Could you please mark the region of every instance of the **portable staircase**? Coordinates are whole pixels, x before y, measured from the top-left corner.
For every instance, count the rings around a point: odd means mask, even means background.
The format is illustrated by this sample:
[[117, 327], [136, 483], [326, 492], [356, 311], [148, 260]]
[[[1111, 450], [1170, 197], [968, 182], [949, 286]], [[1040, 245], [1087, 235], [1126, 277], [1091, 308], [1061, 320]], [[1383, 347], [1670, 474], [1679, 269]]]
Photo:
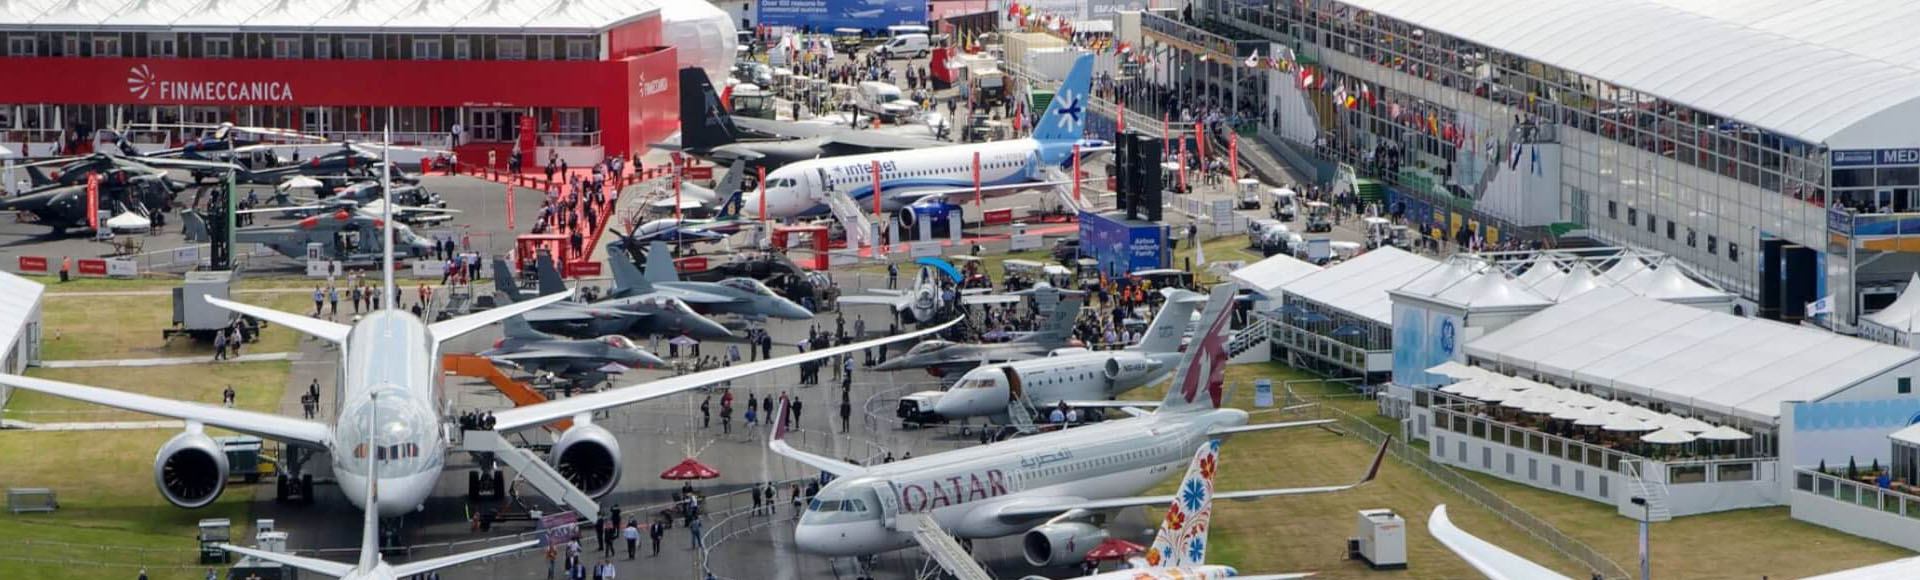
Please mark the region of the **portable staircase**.
[[1017, 397], [1010, 400], [1008, 408], [1009, 425], [1015, 428], [1018, 433], [1025, 435], [1038, 432], [1039, 428], [1034, 421], [1040, 414], [1039, 409], [1035, 408], [1026, 397]]
[[825, 202], [845, 231], [849, 249], [856, 249], [860, 247], [869, 247], [873, 245], [872, 237], [874, 232], [871, 220], [847, 194], [837, 191], [828, 191], [825, 196]]
[[463, 435], [462, 450], [474, 453], [487, 453], [511, 467], [520, 478], [526, 481], [547, 498], [584, 516], [593, 517], [600, 512], [596, 501], [574, 486], [561, 474], [534, 452], [526, 448], [515, 446], [496, 431], [466, 431]]
[[896, 529], [910, 532], [916, 541], [941, 568], [958, 580], [994, 580], [951, 535], [941, 528], [928, 512], [913, 512], [899, 515], [896, 520]]
[[1271, 323], [1264, 317], [1254, 316], [1248, 326], [1240, 330], [1229, 339], [1227, 346], [1230, 364], [1244, 364], [1270, 361], [1272, 357], [1268, 346], [1271, 336]]
[[[475, 355], [450, 354], [443, 355], [442, 364], [443, 372], [450, 375], [478, 378], [485, 380], [491, 384], [518, 407], [545, 402], [549, 399], [542, 393], [523, 382], [514, 379], [503, 372], [488, 359]], [[571, 419], [563, 419], [543, 426], [547, 431], [560, 432], [571, 427]]]

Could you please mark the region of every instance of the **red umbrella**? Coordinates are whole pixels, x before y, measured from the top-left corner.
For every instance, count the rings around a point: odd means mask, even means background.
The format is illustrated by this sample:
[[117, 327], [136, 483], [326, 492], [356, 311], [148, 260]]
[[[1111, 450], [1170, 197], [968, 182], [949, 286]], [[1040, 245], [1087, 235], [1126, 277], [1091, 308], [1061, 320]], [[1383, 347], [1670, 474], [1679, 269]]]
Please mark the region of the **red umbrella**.
[[1144, 552], [1145, 548], [1139, 544], [1116, 538], [1110, 538], [1089, 551], [1085, 559], [1096, 561], [1117, 560], [1123, 560], [1127, 558]]
[[701, 463], [694, 458], [690, 457], [661, 473], [660, 478], [668, 480], [700, 480], [719, 478], [721, 474], [716, 470]]

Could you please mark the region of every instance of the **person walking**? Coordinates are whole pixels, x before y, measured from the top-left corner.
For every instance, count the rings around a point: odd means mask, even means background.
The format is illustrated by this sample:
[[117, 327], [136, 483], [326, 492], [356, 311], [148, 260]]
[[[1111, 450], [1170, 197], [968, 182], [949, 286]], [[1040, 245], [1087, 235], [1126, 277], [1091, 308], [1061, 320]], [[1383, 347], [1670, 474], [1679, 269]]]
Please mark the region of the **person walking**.
[[651, 556], [657, 557], [660, 551], [660, 546], [664, 533], [665, 527], [665, 523], [659, 520], [654, 520], [649, 525], [649, 533], [652, 551]]
[[322, 307], [324, 299], [324, 294], [320, 286], [316, 285], [313, 292], [312, 297], [314, 305], [313, 317], [319, 317], [323, 312]]
[[843, 394], [843, 396], [839, 411], [843, 424], [842, 434], [850, 432], [850, 420], [852, 412], [852, 406], [849, 399]]
[[338, 312], [339, 293], [336, 286], [329, 285], [327, 289], [330, 310], [329, 314], [329, 318], [337, 316]]
[[639, 536], [639, 532], [637, 522], [629, 521], [622, 531], [626, 544], [628, 559], [632, 561], [635, 557]]
[[700, 406], [701, 420], [701, 429], [709, 428], [711, 416], [711, 397], [710, 395], [703, 399]]
[[697, 549], [703, 546], [702, 532], [703, 530], [703, 521], [696, 513], [689, 521], [687, 525], [690, 533], [690, 549]]
[[236, 393], [231, 385], [227, 385], [223, 391], [223, 406], [227, 408], [234, 408], [237, 397]]
[[774, 407], [773, 398], [770, 396], [761, 398], [761, 417], [770, 424], [773, 422]]
[[555, 566], [558, 555], [558, 545], [549, 545], [545, 552], [545, 556], [547, 563], [547, 571], [546, 578], [550, 580], [554, 577]]
[[214, 344], [215, 348], [213, 360], [218, 361], [225, 359], [227, 348], [227, 336], [225, 328], [217, 331], [214, 340]]
[[798, 430], [801, 418], [801, 412], [803, 403], [800, 398], [796, 397], [791, 400], [790, 411], [791, 415], [789, 419], [791, 428]]
[[752, 497], [753, 507], [752, 514], [759, 515], [765, 506], [764, 505], [763, 499], [756, 489], [748, 494]]
[[602, 542], [603, 552], [604, 556], [614, 556], [617, 554], [616, 547], [617, 540], [619, 536], [619, 524], [617, 520], [610, 518], [604, 521], [602, 530], [603, 538]]

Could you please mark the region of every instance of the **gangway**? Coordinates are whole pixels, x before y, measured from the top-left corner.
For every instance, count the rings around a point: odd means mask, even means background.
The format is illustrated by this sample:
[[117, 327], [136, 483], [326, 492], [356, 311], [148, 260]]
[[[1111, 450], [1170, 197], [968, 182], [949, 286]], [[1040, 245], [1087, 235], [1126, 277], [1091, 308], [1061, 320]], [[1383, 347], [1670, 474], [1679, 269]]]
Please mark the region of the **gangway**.
[[874, 231], [871, 222], [854, 201], [842, 191], [828, 191], [825, 195], [825, 202], [845, 231], [849, 249], [873, 246]]
[[959, 580], [993, 580], [992, 576], [949, 534], [943, 530], [928, 512], [900, 513], [896, 518], [896, 529], [911, 533], [916, 542], [948, 573]]
[[565, 506], [586, 517], [593, 517], [600, 512], [596, 501], [574, 486], [561, 474], [531, 450], [513, 445], [497, 431], [484, 431], [468, 430], [463, 433], [462, 442], [463, 450], [473, 453], [486, 453], [512, 467], [521, 479], [525, 480], [543, 495], [554, 502]]
[[[514, 379], [503, 372], [488, 359], [476, 355], [456, 354], [443, 355], [442, 366], [444, 373], [451, 375], [485, 379], [518, 407], [545, 402], [549, 399], [542, 393], [523, 382]], [[552, 432], [561, 432], [571, 427], [571, 420], [563, 419], [542, 426]]]

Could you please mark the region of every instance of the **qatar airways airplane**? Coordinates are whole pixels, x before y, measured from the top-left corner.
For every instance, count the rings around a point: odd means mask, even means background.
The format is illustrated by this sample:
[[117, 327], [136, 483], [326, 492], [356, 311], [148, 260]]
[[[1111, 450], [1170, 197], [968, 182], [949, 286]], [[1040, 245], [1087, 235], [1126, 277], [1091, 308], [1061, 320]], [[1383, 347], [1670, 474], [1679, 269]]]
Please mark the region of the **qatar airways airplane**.
[[[1128, 408], [1133, 417], [872, 466], [860, 466], [792, 448], [784, 440], [784, 422], [777, 422], [769, 446], [775, 452], [836, 476], [816, 496], [795, 527], [794, 542], [802, 552], [830, 556], [861, 556], [909, 547], [921, 540], [910, 529], [924, 516], [959, 538], [974, 539], [1023, 534], [1023, 554], [1035, 567], [1076, 563], [1109, 535], [1094, 523], [1098, 514], [1131, 507], [1166, 504], [1173, 496], [1137, 496], [1172, 474], [1191, 458], [1194, 450], [1208, 441], [1233, 434], [1273, 429], [1328, 424], [1330, 419], [1249, 425], [1247, 411], [1222, 407], [1227, 308], [1211, 306], [1232, 300], [1233, 284], [1221, 284], [1211, 296], [1209, 311], [1214, 313], [1187, 352], [1168, 394], [1153, 413]], [[1234, 500], [1342, 491], [1368, 482], [1380, 463], [1378, 457], [1360, 482], [1334, 486], [1225, 492], [1215, 497]]]
[[[440, 478], [450, 446], [443, 425], [450, 423], [439, 387], [442, 344], [453, 338], [567, 298], [569, 291], [429, 324], [390, 303], [349, 325], [208, 297], [210, 304], [278, 324], [338, 344], [344, 364], [338, 378], [343, 391], [338, 413], [330, 423], [23, 376], [0, 374], [0, 385], [185, 421], [186, 429], [163, 444], [155, 459], [155, 479], [160, 492], [170, 503], [183, 508], [202, 508], [219, 498], [228, 477], [227, 455], [205, 431], [206, 427], [224, 428], [327, 453], [342, 491], [353, 505], [392, 518], [421, 508]], [[591, 422], [593, 411], [644, 401], [803, 362], [816, 360], [931, 334], [950, 326], [953, 322], [929, 329], [787, 357], [668, 378], [495, 412], [495, 430], [505, 433], [567, 419], [573, 422], [554, 442], [548, 460], [575, 488], [593, 498], [613, 490], [621, 472], [619, 444], [610, 431]], [[389, 295], [398, 295], [392, 271], [392, 220], [387, 218], [383, 285]], [[279, 480], [282, 492], [296, 485], [311, 499], [311, 476], [292, 482], [284, 473]], [[368, 478], [378, 480], [378, 500], [369, 494]]]
[[891, 213], [922, 202], [935, 203], [951, 196], [975, 196], [975, 159], [979, 159], [979, 193], [983, 196], [999, 196], [1024, 190], [1071, 183], [1049, 177], [1049, 168], [1070, 169], [1076, 148], [1082, 157], [1113, 149], [1110, 142], [1083, 138], [1086, 110], [1091, 87], [1092, 54], [1080, 55], [1029, 138], [822, 158], [788, 164], [767, 175], [763, 193], [747, 192], [743, 207], [758, 207], [764, 194], [769, 218], [788, 218], [828, 214], [826, 195], [830, 191], [844, 192], [862, 208], [871, 207], [875, 184], [874, 167], [879, 164], [882, 209]]

